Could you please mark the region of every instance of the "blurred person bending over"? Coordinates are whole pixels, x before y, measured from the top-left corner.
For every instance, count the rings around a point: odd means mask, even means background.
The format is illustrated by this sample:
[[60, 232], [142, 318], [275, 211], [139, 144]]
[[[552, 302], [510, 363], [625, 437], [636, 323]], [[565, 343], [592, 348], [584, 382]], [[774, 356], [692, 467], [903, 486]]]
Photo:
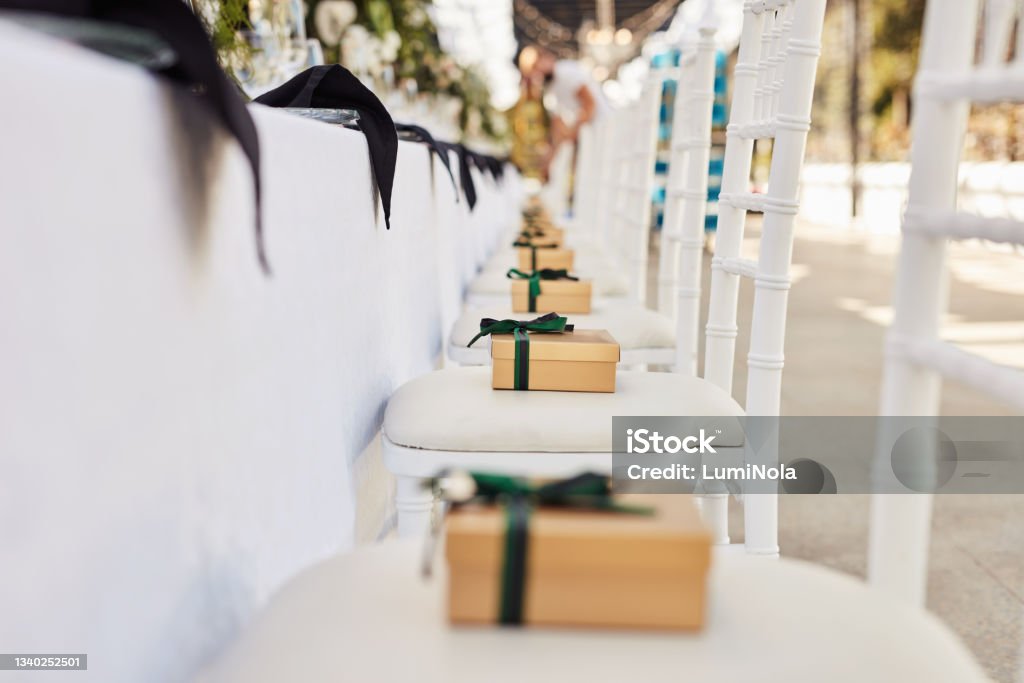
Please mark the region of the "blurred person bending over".
[[560, 145], [564, 142], [576, 143], [581, 126], [596, 121], [608, 113], [609, 107], [600, 87], [581, 63], [575, 60], [559, 59], [548, 50], [538, 48], [531, 72], [533, 77], [543, 80], [548, 93], [552, 95], [554, 101], [551, 122], [551, 146], [547, 160], [549, 164]]

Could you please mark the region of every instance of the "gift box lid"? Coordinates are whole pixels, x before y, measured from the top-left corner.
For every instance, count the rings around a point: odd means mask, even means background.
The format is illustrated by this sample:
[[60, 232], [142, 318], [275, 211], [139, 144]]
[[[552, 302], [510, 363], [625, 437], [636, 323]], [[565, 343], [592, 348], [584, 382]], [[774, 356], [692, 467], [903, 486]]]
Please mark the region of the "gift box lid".
[[[637, 576], [664, 571], [705, 571], [710, 563], [711, 535], [702, 523], [690, 496], [650, 495], [616, 496], [620, 502], [654, 507], [656, 514], [650, 515], [544, 507], [534, 509], [530, 514], [528, 561], [531, 571], [575, 570], [612, 574], [636, 572]], [[451, 565], [470, 570], [496, 570], [504, 560], [504, 536], [507, 522], [504, 509], [497, 505], [467, 505], [452, 511], [446, 519], [446, 558]]]
[[[575, 329], [571, 332], [553, 333], [531, 332], [529, 336], [529, 352], [531, 360], [593, 362], [618, 362], [620, 358], [620, 346], [606, 330]], [[515, 356], [515, 342], [513, 334], [494, 334], [491, 343], [491, 356], [495, 359], [513, 360]]]
[[[540, 280], [541, 295], [548, 294], [554, 294], [589, 297], [591, 295], [592, 285], [590, 280], [578, 280], [561, 279], [557, 280]], [[529, 290], [529, 280], [511, 280], [511, 290], [513, 294], [528, 296]]]

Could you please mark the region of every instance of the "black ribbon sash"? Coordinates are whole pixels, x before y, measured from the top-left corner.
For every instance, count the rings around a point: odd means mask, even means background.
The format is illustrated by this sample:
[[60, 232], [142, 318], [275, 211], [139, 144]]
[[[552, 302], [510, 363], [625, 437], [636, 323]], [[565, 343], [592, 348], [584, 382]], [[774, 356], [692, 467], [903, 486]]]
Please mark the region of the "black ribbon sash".
[[437, 141], [438, 148], [457, 153], [460, 185], [471, 211], [475, 208], [478, 198], [476, 187], [471, 170], [474, 167], [482, 173], [490, 174], [499, 183], [503, 180], [506, 161], [492, 156], [478, 153], [471, 150], [461, 143], [456, 143]]
[[223, 72], [218, 62], [216, 53], [201, 22], [182, 0], [135, 0], [128, 2], [113, 0], [0, 0], [0, 8], [60, 15], [126, 25], [144, 29], [156, 34], [175, 51], [177, 59], [172, 65], [156, 72], [171, 81], [191, 89], [197, 99], [202, 102], [238, 142], [249, 162], [252, 170], [256, 202], [255, 227], [258, 259], [265, 273], [271, 272], [264, 244], [261, 207], [260, 152], [257, 130], [243, 97], [235, 85]]
[[424, 144], [428, 147], [429, 151], [432, 156], [437, 156], [446, 169], [456, 193], [456, 200], [458, 200], [458, 187], [451, 166], [449, 155], [446, 148], [442, 144], [435, 140], [427, 129], [413, 124], [395, 123], [396, 131], [414, 141]]
[[342, 66], [336, 64], [311, 67], [277, 88], [257, 97], [255, 102], [274, 107], [336, 108], [355, 109], [359, 114], [359, 126], [367, 140], [374, 180], [381, 197], [384, 212], [386, 227], [390, 228], [391, 203], [398, 148], [398, 138], [393, 120], [381, 101], [350, 72]]
[[458, 160], [459, 176], [459, 182], [460, 186], [469, 206], [470, 210], [474, 209], [477, 202], [477, 195], [475, 186], [470, 167], [470, 152], [464, 145], [457, 143], [440, 142], [439, 145], [446, 150], [455, 152]]

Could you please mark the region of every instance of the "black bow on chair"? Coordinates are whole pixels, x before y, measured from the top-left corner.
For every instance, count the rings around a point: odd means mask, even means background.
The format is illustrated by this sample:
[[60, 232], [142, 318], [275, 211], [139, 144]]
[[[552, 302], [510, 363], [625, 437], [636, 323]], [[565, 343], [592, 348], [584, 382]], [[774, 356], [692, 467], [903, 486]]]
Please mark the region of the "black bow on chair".
[[190, 88], [197, 99], [206, 105], [238, 142], [249, 161], [252, 169], [256, 201], [256, 233], [258, 258], [265, 272], [270, 271], [264, 247], [261, 212], [260, 155], [257, 131], [242, 95], [221, 69], [215, 51], [201, 22], [182, 0], [135, 0], [128, 2], [113, 0], [0, 0], [0, 8], [18, 10], [118, 24], [144, 29], [159, 37], [175, 52], [175, 60], [168, 66], [158, 68], [156, 72], [174, 82]]
[[390, 229], [391, 202], [398, 147], [398, 138], [393, 120], [381, 101], [350, 72], [342, 66], [335, 64], [312, 67], [294, 77], [284, 84], [256, 98], [255, 102], [274, 107], [330, 108], [344, 108], [355, 109], [359, 114], [359, 127], [367, 139], [373, 176], [381, 197], [386, 225]]
[[416, 125], [411, 124], [395, 123], [396, 130], [400, 135], [400, 137], [424, 144], [428, 147], [429, 151], [432, 156], [436, 155], [444, 166], [447, 171], [456, 192], [456, 201], [458, 201], [458, 187], [453, 174], [451, 167], [450, 159], [446, 148], [443, 143], [436, 141], [427, 129]]

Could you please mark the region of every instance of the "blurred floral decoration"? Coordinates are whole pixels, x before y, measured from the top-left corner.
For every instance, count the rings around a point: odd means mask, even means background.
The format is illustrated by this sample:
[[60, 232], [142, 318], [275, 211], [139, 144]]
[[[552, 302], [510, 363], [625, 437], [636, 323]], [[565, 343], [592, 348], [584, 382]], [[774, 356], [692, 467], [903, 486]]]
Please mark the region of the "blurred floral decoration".
[[229, 75], [233, 75], [233, 69], [238, 65], [246, 63], [251, 59], [253, 47], [242, 35], [253, 28], [249, 18], [248, 0], [197, 0], [193, 5], [194, 11], [203, 23], [219, 56], [221, 63]]
[[377, 92], [395, 87], [412, 96], [450, 99], [458, 102], [458, 121], [464, 137], [482, 137], [496, 139], [500, 137], [487, 83], [477, 68], [461, 66], [441, 49], [436, 28], [430, 17], [428, 0], [309, 0], [308, 31], [323, 43], [326, 61], [341, 63], [358, 76], [374, 85]]
[[[489, 88], [483, 75], [476, 67], [461, 66], [441, 49], [436, 28], [430, 16], [430, 0], [305, 0], [305, 33], [318, 37], [322, 44], [326, 63], [342, 63], [380, 95], [396, 89], [408, 96], [427, 98], [454, 103], [463, 138], [485, 138], [496, 141], [503, 137], [498, 115], [491, 105]], [[268, 35], [288, 31], [294, 15], [303, 13], [301, 0], [193, 0], [194, 9], [205, 25], [226, 71], [245, 88], [250, 82], [257, 85], [273, 77], [274, 62], [284, 59], [282, 45], [287, 37], [272, 35], [275, 40], [268, 40]]]
[[310, 59], [310, 46], [305, 34], [305, 10], [302, 0], [192, 0], [191, 6], [205, 26], [225, 71], [247, 95], [252, 96], [286, 80], [303, 69]]

